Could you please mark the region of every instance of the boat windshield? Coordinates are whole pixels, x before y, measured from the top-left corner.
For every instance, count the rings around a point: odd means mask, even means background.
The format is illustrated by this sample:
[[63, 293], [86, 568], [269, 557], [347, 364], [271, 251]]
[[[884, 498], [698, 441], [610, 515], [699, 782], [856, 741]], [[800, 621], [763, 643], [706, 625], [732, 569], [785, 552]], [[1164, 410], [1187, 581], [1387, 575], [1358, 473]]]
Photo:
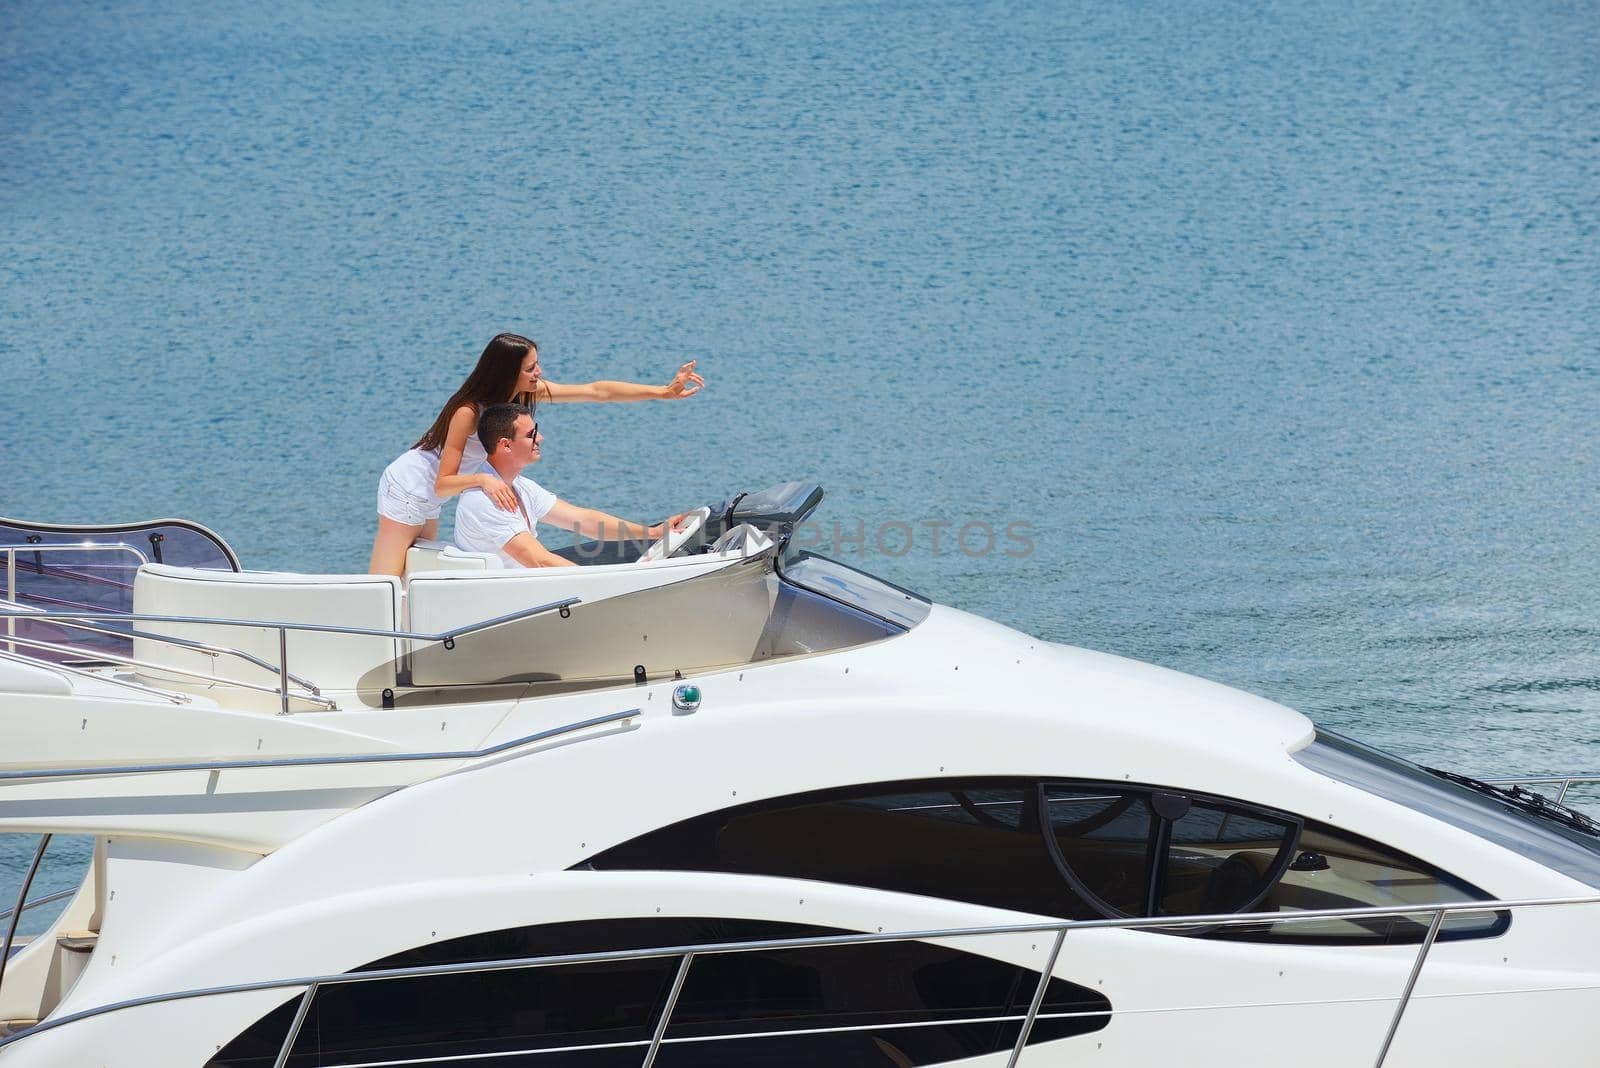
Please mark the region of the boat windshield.
[[783, 579], [810, 591], [843, 603], [887, 622], [909, 629], [922, 621], [931, 609], [931, 601], [878, 578], [818, 554], [802, 551], [782, 558], [779, 569]]
[[1590, 830], [1595, 824], [1551, 802], [1532, 802], [1463, 776], [1431, 770], [1319, 727], [1313, 743], [1292, 755], [1300, 764], [1339, 781], [1442, 820], [1595, 888], [1600, 888], [1600, 836]]
[[[181, 520], [166, 520], [97, 526], [69, 526], [0, 519], [0, 598], [23, 608], [51, 612], [131, 613], [134, 577], [141, 563], [152, 562], [238, 572], [239, 562], [232, 549], [218, 536], [200, 525]], [[15, 634], [42, 642], [77, 647], [71, 654], [39, 648], [29, 654], [60, 661], [91, 659], [97, 650], [129, 655], [132, 641], [124, 634], [103, 632], [123, 628], [99, 624], [95, 630], [38, 620], [15, 623]]]

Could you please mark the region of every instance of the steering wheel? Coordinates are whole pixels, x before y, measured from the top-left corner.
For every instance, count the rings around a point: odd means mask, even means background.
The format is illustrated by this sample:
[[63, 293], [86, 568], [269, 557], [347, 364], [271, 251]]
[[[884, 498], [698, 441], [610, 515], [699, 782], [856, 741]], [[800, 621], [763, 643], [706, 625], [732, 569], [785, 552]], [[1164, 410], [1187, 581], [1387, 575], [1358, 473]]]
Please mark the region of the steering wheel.
[[701, 507], [689, 513], [683, 526], [675, 530], [669, 528], [661, 538], [649, 546], [640, 556], [639, 562], [646, 563], [661, 561], [674, 555], [702, 530], [710, 516], [710, 507]]

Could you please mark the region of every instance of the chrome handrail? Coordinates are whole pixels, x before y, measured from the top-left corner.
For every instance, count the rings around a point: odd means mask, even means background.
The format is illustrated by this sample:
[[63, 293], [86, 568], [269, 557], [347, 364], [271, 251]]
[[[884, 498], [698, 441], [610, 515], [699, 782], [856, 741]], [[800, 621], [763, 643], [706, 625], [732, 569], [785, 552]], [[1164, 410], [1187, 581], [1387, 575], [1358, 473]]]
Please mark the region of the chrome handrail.
[[[683, 955], [660, 1018], [655, 1028], [641, 1068], [652, 1068], [657, 1057], [668, 1025], [682, 991], [690, 967], [696, 955], [693, 950]], [[286, 1041], [280, 1052], [280, 1060], [285, 1061], [293, 1046], [293, 1041]], [[308, 1003], [312, 991], [318, 988], [314, 985], [308, 988], [307, 995]], [[298, 1029], [291, 1027], [296, 1033], [297, 1038]], [[276, 1068], [282, 1068], [281, 1064]]]
[[174, 704], [188, 704], [192, 699], [186, 695], [108, 675], [104, 675], [22, 654], [0, 651], [0, 658], [79, 677], [98, 682], [127, 688], [143, 694], [158, 696]]
[[[1070, 931], [1117, 929], [1172, 929], [1310, 923], [1332, 920], [1426, 915], [1442, 924], [1443, 916], [1558, 906], [1600, 904], [1600, 895], [1462, 902], [1260, 913], [1049, 921], [1032, 923], [695, 944], [629, 950], [566, 954], [359, 971], [259, 981], [142, 996], [90, 1008], [43, 1021], [23, 1031], [0, 1038], [0, 1047], [73, 1023], [132, 1008], [230, 994], [330, 986], [446, 975], [474, 974], [571, 965], [898, 942], [921, 941], [1009, 934], [1056, 934], [1062, 938]], [[1412, 979], [1399, 997], [1395, 1020], [1404, 1012], [1414, 988], [1414, 977], [1432, 942], [1424, 941], [1411, 970]], [[299, 1031], [292, 1027], [285, 1037], [283, 1049], [291, 1049]], [[1115, 1009], [1070, 1015], [1115, 1015]], [[1039, 979], [1044, 985], [1052, 978], [1053, 965]], [[1386, 1051], [1380, 1054], [1376, 1068], [1381, 1068]], [[302, 1023], [306, 1013], [296, 1013]]]
[[[79, 892], [79, 887], [74, 887], [60, 891], [29, 901], [22, 905], [21, 910], [23, 912], [50, 904], [75, 895]], [[13, 913], [14, 909], [8, 909], [0, 912], [0, 920], [7, 920]]]
[[[158, 664], [108, 651], [97, 651], [97, 655], [103, 660], [122, 665], [192, 678], [216, 684], [232, 686], [277, 695], [278, 688], [236, 679], [229, 679], [173, 665]], [[13, 645], [50, 652], [66, 653], [83, 652], [79, 647], [34, 639], [13, 636], [7, 640]], [[316, 694], [296, 693], [292, 697], [330, 709], [338, 708], [336, 702]]]
[[1573, 774], [1536, 777], [1499, 778], [1482, 780], [1487, 784], [1501, 786], [1536, 785], [1549, 785], [1560, 784], [1560, 789], [1555, 799], [1555, 804], [1562, 804], [1570, 787], [1575, 784], [1585, 784], [1600, 783], [1600, 774]]
[[1039, 979], [1017, 1039], [1007, 1063], [1007, 1068], [1015, 1068], [1026, 1044], [1041, 1007], [1067, 932], [1065, 928], [1057, 932], [1045, 965], [1041, 970]]
[[[137, 569], [125, 564], [103, 564], [88, 562], [80, 562], [67, 566], [51, 566], [40, 561], [30, 562], [25, 560], [18, 563], [17, 568], [36, 575], [70, 579], [130, 591], [134, 584], [94, 573], [98, 571], [123, 572]], [[13, 546], [0, 546], [0, 550], [12, 549], [18, 552], [30, 552], [39, 546], [29, 545], [25, 547]], [[91, 547], [79, 545], [66, 547], [80, 550], [89, 549], [93, 551]]]
[[1415, 958], [1399, 1003], [1392, 1017], [1376, 1061], [1376, 1068], [1381, 1068], [1391, 1047], [1405, 1010], [1411, 998], [1429, 952], [1436, 940], [1444, 919], [1444, 913], [1440, 911], [1432, 914], [1428, 930]]
[[354, 764], [479, 759], [564, 734], [636, 718], [643, 714], [638, 707], [627, 710], [603, 715], [530, 734], [476, 750], [456, 751], [438, 751], [396, 754], [380, 753], [187, 762], [162, 764], [85, 766], [64, 768], [0, 771], [0, 781], [9, 781], [193, 771], [215, 771], [288, 767], [348, 765]]
[[[69, 551], [80, 552], [127, 552], [137, 557], [141, 565], [149, 563], [148, 557], [137, 547], [124, 543], [40, 544], [0, 544], [0, 553], [4, 553], [6, 558], [6, 599], [16, 601], [18, 590], [17, 585], [16, 554], [20, 552], [40, 553]], [[15, 617], [7, 619], [7, 637], [15, 635]]]
[[541, 613], [582, 604], [581, 598], [569, 597], [440, 632], [422, 632], [391, 629], [354, 627], [340, 625], [224, 618], [127, 613], [88, 613], [10, 612], [0, 608], [0, 618], [11, 616], [20, 619], [108, 620], [137, 622], [169, 622], [353, 635], [392, 638], [431, 642], [449, 642], [472, 633]]
[[40, 835], [39, 842], [29, 867], [20, 886], [15, 906], [8, 914], [9, 920], [3, 942], [0, 946], [0, 987], [3, 987], [4, 976], [11, 952], [16, 931], [26, 904], [29, 891], [53, 836], [50, 832]]
[[[102, 627], [87, 623], [56, 620], [57, 625], [72, 629], [116, 637], [133, 638], [171, 645], [215, 658], [226, 656], [235, 657], [261, 669], [276, 672], [277, 666], [240, 649], [218, 646], [182, 637], [135, 630], [121, 630], [110, 627]], [[321, 690], [310, 681], [292, 673], [289, 679], [308, 692], [320, 695]], [[101, 650], [84, 649], [86, 653], [101, 654]], [[0, 607], [8, 602], [0, 601]]]
[[180, 623], [277, 630], [280, 662], [276, 667], [279, 675], [280, 715], [290, 714], [290, 700], [287, 639], [289, 631], [354, 635], [437, 643], [442, 643], [446, 650], [453, 649], [457, 639], [490, 628], [553, 611], [568, 615], [571, 607], [582, 603], [581, 598], [569, 597], [440, 632], [422, 632], [337, 625], [227, 618], [125, 613], [110, 613], [14, 611], [0, 608], [0, 618], [6, 618], [14, 634], [15, 620], [112, 621], [133, 623], [148, 622]]

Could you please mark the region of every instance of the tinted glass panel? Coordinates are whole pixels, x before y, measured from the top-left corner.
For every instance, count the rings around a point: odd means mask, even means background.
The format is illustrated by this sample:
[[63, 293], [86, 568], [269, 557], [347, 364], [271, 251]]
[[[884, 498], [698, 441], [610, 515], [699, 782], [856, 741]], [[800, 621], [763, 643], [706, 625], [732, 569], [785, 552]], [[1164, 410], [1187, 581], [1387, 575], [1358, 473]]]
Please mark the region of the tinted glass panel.
[[[1372, 842], [1351, 836], [1322, 825], [1308, 823], [1300, 836], [1294, 859], [1260, 904], [1250, 910], [1264, 912], [1427, 904], [1486, 899], [1487, 894], [1418, 860]], [[1213, 936], [1240, 940], [1306, 943], [1417, 943], [1424, 937], [1429, 921], [1427, 916], [1305, 922], [1238, 929], [1218, 929]], [[1447, 917], [1439, 937], [1447, 939], [1499, 934], [1510, 922], [1504, 914], [1488, 913]]]
[[[696, 958], [667, 1035], [673, 1038], [872, 1025], [889, 1026], [1022, 1014], [1034, 991], [1039, 973], [992, 959], [923, 943], [880, 943], [863, 945], [797, 949]], [[1061, 1011], [1101, 1011], [1106, 1001], [1093, 991], [1056, 979], [1049, 993]]]
[[649, 1042], [654, 1020], [664, 1002], [676, 968], [675, 960], [649, 960], [420, 978], [335, 986], [319, 991], [298, 1040], [289, 1064], [309, 1066], [528, 1050], [577, 1045]]
[[1036, 792], [1030, 784], [976, 783], [839, 791], [711, 813], [653, 832], [592, 858], [597, 868], [714, 871], [806, 878], [946, 898], [1046, 915], [1085, 917], [1099, 915], [1074, 894], [1051, 861], [1038, 826]]
[[[922, 943], [890, 943], [704, 956], [695, 958], [657, 1064], [925, 1065], [994, 1051], [1021, 1018], [1038, 982], [1039, 973], [984, 957]], [[606, 1066], [639, 1064], [679, 961], [673, 959], [399, 980], [326, 988], [318, 994], [289, 1064], [301, 1068], [387, 1061], [425, 1063], [447, 1057], [455, 1064]], [[361, 969], [704, 942], [825, 934], [817, 928], [747, 921], [643, 919], [565, 924], [485, 933], [400, 953]], [[1108, 1022], [1109, 1001], [1094, 991], [1055, 978], [1050, 982], [1035, 1042], [1095, 1031]], [[209, 1068], [263, 1068], [271, 1064], [296, 1006], [292, 1001], [267, 1016], [211, 1061]], [[556, 1046], [609, 1045], [608, 1049], [561, 1053]], [[821, 1035], [806, 1033], [841, 1026], [859, 1030]]]
[[1526, 811], [1430, 773], [1409, 761], [1319, 729], [1315, 742], [1294, 754], [1296, 760], [1315, 771], [1447, 822], [1593, 887], [1600, 888], [1600, 837]]
[[[131, 612], [134, 575], [143, 559], [177, 565], [238, 571], [238, 562], [231, 549], [209, 531], [177, 521], [102, 527], [63, 527], [0, 519], [0, 545], [72, 545], [73, 549], [16, 552], [16, 590], [5, 589], [7, 553], [0, 552], [0, 598], [18, 601], [23, 606], [49, 612]], [[120, 634], [107, 635], [48, 621], [30, 621], [17, 623], [16, 635], [38, 641], [77, 646], [78, 652], [61, 652], [32, 647], [18, 649], [37, 658], [66, 662], [94, 659], [97, 651], [129, 655], [132, 642]], [[109, 629], [126, 629], [127, 624], [112, 624]]]
[[[1085, 783], [1031, 784], [1009, 779], [959, 783], [940, 781], [849, 788], [764, 802], [704, 815], [647, 834], [593, 857], [588, 866], [632, 870], [690, 870], [785, 876], [907, 892], [1072, 919], [1122, 915], [1181, 915], [1484, 900], [1484, 892], [1415, 858], [1281, 813], [1220, 799], [1142, 787]], [[1394, 920], [1365, 927], [1276, 925], [1265, 936], [1282, 942], [1413, 941], [1418, 922]], [[1445, 938], [1490, 935], [1505, 929], [1504, 917], [1455, 917], [1442, 928]], [[1236, 928], [1175, 932], [1241, 940], [1259, 935]], [[1323, 862], [1337, 869], [1336, 876], [1319, 876]]]
[[1294, 841], [1298, 824], [1263, 813], [1194, 800], [1185, 814], [1172, 822], [1160, 884], [1159, 913], [1165, 915], [1190, 915], [1245, 911], [1263, 894]]
[[[746, 1035], [748, 1039], [683, 1042], [668, 1064], [930, 1065], [993, 1052], [1016, 1038], [1015, 1022], [1024, 1015], [1039, 978], [1037, 972], [987, 958], [923, 943], [889, 943], [696, 958], [667, 1037], [674, 1040]], [[1045, 1013], [1083, 1015], [1054, 1019], [1029, 1042], [1082, 1034], [1105, 1027], [1110, 1003], [1099, 993], [1056, 978], [1048, 986]], [[804, 1036], [804, 1032], [828, 1028], [860, 1029], [823, 1038]], [[776, 1032], [799, 1033], [793, 1038], [758, 1037]]]
[[1122, 792], [1100, 787], [1079, 788], [1053, 785], [1044, 789], [1045, 805], [1053, 838], [1068, 872], [1079, 888], [1102, 903], [1111, 912], [1123, 915], [1144, 915], [1147, 909], [1151, 849], [1154, 841], [1155, 825], [1146, 793]]
[[788, 581], [908, 629], [920, 623], [931, 612], [931, 603], [925, 599], [868, 574], [813, 553], [801, 552], [786, 558], [781, 567], [782, 578]]

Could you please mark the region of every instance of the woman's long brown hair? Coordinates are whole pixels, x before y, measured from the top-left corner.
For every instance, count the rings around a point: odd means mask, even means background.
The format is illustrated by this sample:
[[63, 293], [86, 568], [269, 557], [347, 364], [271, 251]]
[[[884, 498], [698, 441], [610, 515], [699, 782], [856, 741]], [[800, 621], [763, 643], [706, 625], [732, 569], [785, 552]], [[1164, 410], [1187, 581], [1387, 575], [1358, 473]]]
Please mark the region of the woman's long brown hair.
[[533, 407], [536, 394], [528, 393], [512, 396], [512, 391], [521, 372], [521, 366], [530, 350], [537, 352], [537, 343], [521, 335], [503, 333], [494, 337], [485, 348], [476, 366], [456, 392], [450, 397], [429, 429], [412, 448], [427, 450], [442, 449], [448, 435], [449, 424], [454, 414], [461, 406], [470, 404], [480, 413], [486, 405], [515, 401]]

